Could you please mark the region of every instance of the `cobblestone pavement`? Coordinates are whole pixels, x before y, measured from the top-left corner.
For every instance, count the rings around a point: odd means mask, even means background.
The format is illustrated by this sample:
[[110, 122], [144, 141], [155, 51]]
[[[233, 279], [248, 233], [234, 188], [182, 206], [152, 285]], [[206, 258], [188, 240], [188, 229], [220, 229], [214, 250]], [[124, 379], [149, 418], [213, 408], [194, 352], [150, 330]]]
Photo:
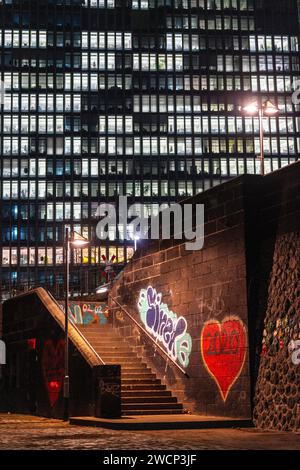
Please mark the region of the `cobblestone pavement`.
[[72, 426], [59, 420], [47, 419], [21, 415], [14, 415], [0, 414], [0, 450], [40, 450], [44, 449], [63, 450], [69, 449], [90, 450], [138, 450], [142, 449], [151, 450], [234, 450], [239, 449], [250, 450], [257, 449], [300, 450], [300, 433], [263, 432], [253, 429], [190, 430], [136, 431], [120, 431], [88, 427]]

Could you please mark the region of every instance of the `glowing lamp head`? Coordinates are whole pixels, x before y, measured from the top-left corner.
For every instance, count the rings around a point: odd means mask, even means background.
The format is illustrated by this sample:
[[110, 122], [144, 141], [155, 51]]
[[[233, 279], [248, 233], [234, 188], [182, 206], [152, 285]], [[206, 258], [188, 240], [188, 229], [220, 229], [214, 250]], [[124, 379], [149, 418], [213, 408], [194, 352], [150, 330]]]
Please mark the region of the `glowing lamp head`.
[[270, 116], [275, 115], [279, 113], [279, 109], [270, 101], [266, 101], [266, 103], [264, 105], [264, 112], [265, 114]]
[[70, 240], [70, 245], [71, 243], [73, 247], [78, 248], [82, 248], [88, 245], [89, 243], [89, 241], [82, 236], [76, 232], [73, 232], [72, 236]]

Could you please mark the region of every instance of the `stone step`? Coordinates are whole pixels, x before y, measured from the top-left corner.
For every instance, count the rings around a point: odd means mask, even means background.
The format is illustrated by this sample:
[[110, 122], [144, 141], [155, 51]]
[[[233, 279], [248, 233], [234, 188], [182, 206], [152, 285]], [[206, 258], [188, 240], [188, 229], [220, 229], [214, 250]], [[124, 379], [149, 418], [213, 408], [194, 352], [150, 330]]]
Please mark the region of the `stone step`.
[[[158, 383], [145, 383], [147, 384], [141, 383], [132, 383], [126, 384], [122, 383], [125, 381], [122, 381], [121, 390], [125, 392], [144, 393], [148, 392], [149, 393], [155, 392], [156, 393], [163, 391], [167, 391], [165, 385]], [[172, 393], [170, 392], [168, 391], [168, 393]]]
[[154, 403], [163, 405], [173, 403], [177, 404], [177, 400], [175, 397], [169, 396], [171, 397], [161, 396], [141, 396], [127, 397], [122, 394], [122, 406], [125, 404], [150, 404]]
[[127, 344], [121, 344], [119, 343], [118, 345], [110, 344], [97, 343], [94, 341], [89, 341], [89, 342], [93, 347], [95, 349], [102, 349], [103, 352], [111, 352], [109, 351], [116, 353], [127, 352], [132, 353], [134, 354], [128, 346], [125, 345]]
[[144, 387], [148, 387], [149, 384], [155, 385], [153, 384], [161, 385], [161, 381], [155, 377], [153, 379], [152, 377], [148, 378], [137, 378], [139, 377], [131, 378], [126, 378], [122, 377], [121, 382], [122, 387], [130, 385], [131, 386], [140, 385]]
[[90, 335], [85, 335], [85, 338], [89, 341], [94, 343], [92, 344], [102, 344], [106, 346], [112, 345], [113, 346], [125, 346], [130, 349], [130, 347], [126, 342], [121, 339], [111, 338], [102, 340], [101, 338], [97, 337], [94, 338], [89, 336]]
[[123, 365], [121, 368], [121, 374], [126, 374], [129, 372], [130, 374], [135, 373], [140, 374], [138, 373], [147, 374], [151, 374], [153, 373], [151, 369], [150, 368], [146, 366], [141, 366], [140, 364], [138, 365]]
[[131, 360], [121, 359], [116, 357], [112, 358], [110, 356], [110, 358], [102, 356], [102, 359], [104, 359], [106, 364], [119, 364], [123, 367], [124, 365], [128, 365], [133, 366], [131, 367], [138, 366], [147, 367], [147, 365], [137, 360]]
[[132, 380], [141, 379], [156, 379], [156, 375], [154, 373], [146, 372], [132, 372], [124, 371], [120, 374], [122, 374], [122, 380], [125, 379], [134, 379]]
[[136, 359], [136, 355], [134, 353], [125, 351], [121, 351], [118, 353], [113, 352], [115, 351], [107, 351], [101, 348], [94, 348], [97, 353], [98, 351], [98, 354], [102, 354], [105, 358], [111, 357], [114, 362], [117, 358], [125, 360], [128, 359]]
[[142, 398], [151, 397], [155, 398], [158, 397], [172, 397], [171, 392], [167, 390], [154, 389], [152, 390], [147, 389], [141, 390], [124, 390], [123, 387], [121, 391], [122, 395], [122, 398], [144, 397]]
[[147, 410], [149, 409], [131, 410], [123, 410], [122, 408], [122, 416], [144, 415], [163, 415], [180, 414], [184, 414], [184, 410], [176, 409], [165, 409], [163, 410], [159, 409]]
[[143, 410], [182, 410], [182, 405], [178, 403], [167, 403], [169, 402], [151, 403], [140, 402], [138, 403], [133, 403], [123, 404], [122, 402], [122, 412], [132, 410], [130, 411]]

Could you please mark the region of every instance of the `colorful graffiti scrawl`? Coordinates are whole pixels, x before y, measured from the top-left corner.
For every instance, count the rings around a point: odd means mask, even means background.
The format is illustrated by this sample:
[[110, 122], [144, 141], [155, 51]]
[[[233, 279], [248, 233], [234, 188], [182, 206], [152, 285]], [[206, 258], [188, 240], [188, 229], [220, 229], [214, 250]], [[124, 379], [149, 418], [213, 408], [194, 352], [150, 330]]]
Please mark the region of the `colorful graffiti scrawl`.
[[173, 360], [178, 361], [185, 369], [188, 365], [192, 347], [192, 340], [190, 334], [186, 332], [188, 327], [186, 319], [181, 316], [177, 317], [175, 313], [170, 310], [166, 304], [162, 303], [162, 294], [158, 293], [151, 285], [146, 290], [142, 289], [139, 294], [138, 307], [140, 318], [146, 329], [156, 340], [160, 341], [168, 354]]
[[[70, 301], [69, 306], [69, 319], [76, 324], [85, 325], [92, 323], [97, 323], [103, 325], [107, 323], [108, 317], [108, 308], [106, 304], [100, 303], [94, 303]], [[61, 307], [64, 311], [64, 307], [63, 303], [59, 303]]]
[[217, 320], [211, 320], [204, 324], [201, 334], [200, 341], [200, 348], [203, 361], [207, 370], [216, 383], [220, 392], [222, 398], [224, 402], [226, 401], [230, 390], [241, 374], [245, 362], [247, 343], [247, 338], [245, 324], [237, 317], [227, 317], [221, 323]]
[[51, 339], [46, 341], [43, 348], [42, 357], [42, 369], [44, 380], [46, 387], [48, 395], [49, 400], [52, 408], [54, 407], [58, 400], [60, 392], [62, 387], [64, 376], [64, 340], [62, 339], [58, 341], [56, 346]]
[[275, 356], [282, 350], [286, 348], [291, 356], [292, 363], [297, 366], [300, 362], [300, 322], [299, 317], [296, 313], [296, 310], [290, 310], [288, 314], [282, 314], [279, 318], [273, 319], [274, 318], [268, 319], [265, 323], [265, 327], [263, 332], [262, 349], [262, 356]]

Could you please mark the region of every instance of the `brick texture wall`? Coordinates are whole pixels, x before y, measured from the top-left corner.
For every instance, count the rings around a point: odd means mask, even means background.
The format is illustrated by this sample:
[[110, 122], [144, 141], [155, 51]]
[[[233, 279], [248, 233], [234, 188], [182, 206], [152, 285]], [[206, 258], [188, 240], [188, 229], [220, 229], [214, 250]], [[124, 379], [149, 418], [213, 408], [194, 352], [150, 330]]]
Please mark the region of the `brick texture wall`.
[[[245, 207], [247, 189], [252, 179], [243, 177], [213, 189], [195, 198], [192, 202], [205, 204], [205, 244], [202, 251], [187, 251], [183, 242], [177, 240], [154, 242], [141, 241], [139, 251], [114, 286], [110, 298], [110, 307], [114, 309], [113, 321], [124, 336], [129, 337], [139, 352], [183, 402], [189, 411], [209, 415], [240, 417], [251, 417], [248, 340], [247, 275], [245, 237], [246, 216]], [[188, 333], [191, 337], [192, 347], [187, 367], [183, 367], [189, 376], [184, 375], [164, 359], [155, 349], [152, 343], [114, 302], [113, 298], [118, 300], [137, 321], [142, 324], [138, 306], [140, 292], [150, 286], [162, 295], [161, 302], [167, 305], [169, 310], [185, 319]], [[158, 337], [150, 332], [153, 338]]]

